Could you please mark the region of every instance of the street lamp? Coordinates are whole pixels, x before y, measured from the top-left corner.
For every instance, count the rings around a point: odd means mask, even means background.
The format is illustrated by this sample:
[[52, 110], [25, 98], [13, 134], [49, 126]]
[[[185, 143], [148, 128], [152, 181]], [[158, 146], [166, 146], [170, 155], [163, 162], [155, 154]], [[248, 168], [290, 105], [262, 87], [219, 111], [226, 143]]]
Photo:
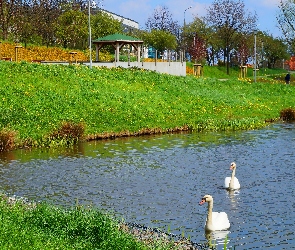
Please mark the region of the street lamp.
[[91, 0], [88, 0], [88, 16], [89, 32], [89, 48], [90, 56], [89, 61], [90, 59], [89, 68], [92, 69], [92, 51], [91, 42], [92, 44], [91, 37], [91, 24], [90, 13], [91, 15], [90, 8]]
[[[192, 8], [192, 6], [188, 7], [188, 8], [184, 10], [184, 18], [183, 33], [183, 38], [185, 38], [185, 14], [188, 9]], [[186, 60], [185, 49], [185, 45], [184, 43], [184, 47], [183, 51], [185, 60]]]
[[254, 82], [256, 82], [256, 75], [257, 65], [256, 50], [256, 40], [257, 30], [255, 30], [254, 33]]
[[188, 9], [192, 8], [192, 6], [188, 7], [188, 8], [184, 10], [184, 27], [185, 25], [185, 14]]

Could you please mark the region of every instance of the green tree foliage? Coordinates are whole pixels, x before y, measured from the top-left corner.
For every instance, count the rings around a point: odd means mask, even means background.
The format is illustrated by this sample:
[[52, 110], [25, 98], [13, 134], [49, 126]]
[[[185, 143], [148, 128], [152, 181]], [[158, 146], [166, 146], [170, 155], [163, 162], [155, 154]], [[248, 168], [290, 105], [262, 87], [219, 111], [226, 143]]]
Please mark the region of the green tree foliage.
[[91, 22], [92, 36], [94, 39], [112, 34], [117, 33], [123, 33], [123, 29], [122, 22], [113, 18], [113, 17], [104, 12], [100, 11], [99, 11], [95, 13], [97, 14], [91, 16]]
[[212, 5], [208, 9], [206, 18], [208, 25], [212, 27], [218, 37], [219, 46], [223, 51], [224, 61], [226, 61], [227, 67], [227, 74], [229, 74], [229, 66], [231, 54], [236, 45], [239, 40], [241, 35], [253, 32], [256, 26], [256, 22], [257, 18], [256, 15], [252, 15], [251, 13], [246, 14], [244, 3], [240, 0], [215, 0]]
[[[88, 1], [82, 0], [75, 1], [65, 0], [0, 0], [0, 39], [20, 42], [25, 44], [30, 43], [42, 45], [53, 46], [59, 45], [66, 48], [83, 49], [87, 47], [89, 34], [88, 27]], [[122, 22], [113, 18], [112, 16], [96, 8], [91, 8], [91, 19], [92, 37], [96, 38], [115, 33], [122, 33], [123, 29]]]
[[[167, 32], [174, 35], [178, 44], [180, 44], [181, 41], [179, 33], [180, 26], [177, 21], [174, 20], [172, 15], [169, 10], [166, 6], [161, 6], [157, 8], [156, 8], [153, 13], [148, 19], [145, 24], [146, 26], [146, 31], [151, 32], [154, 30], [158, 30]], [[169, 47], [168, 43], [166, 47]]]
[[273, 68], [279, 63], [281, 63], [282, 59], [288, 59], [291, 57], [290, 56], [287, 52], [287, 46], [283, 40], [264, 33], [265, 34], [261, 34], [257, 40], [258, 40], [258, 51], [257, 49], [258, 55], [260, 54], [262, 55], [257, 57], [261, 60], [259, 61], [265, 61], [267, 64], [268, 68]]
[[80, 11], [70, 10], [59, 16], [56, 23], [56, 33], [57, 43], [61, 45], [65, 48], [69, 47], [72, 48], [77, 48], [86, 47], [86, 43], [88, 36], [88, 28], [87, 24], [88, 20], [86, 14]]
[[177, 45], [176, 37], [174, 35], [167, 31], [161, 30], [153, 30], [150, 32], [143, 32], [141, 36], [142, 36], [142, 38], [145, 42], [146, 45], [149, 45], [153, 47], [157, 50], [161, 52], [162, 52], [167, 49], [168, 50], [172, 50], [176, 49]]

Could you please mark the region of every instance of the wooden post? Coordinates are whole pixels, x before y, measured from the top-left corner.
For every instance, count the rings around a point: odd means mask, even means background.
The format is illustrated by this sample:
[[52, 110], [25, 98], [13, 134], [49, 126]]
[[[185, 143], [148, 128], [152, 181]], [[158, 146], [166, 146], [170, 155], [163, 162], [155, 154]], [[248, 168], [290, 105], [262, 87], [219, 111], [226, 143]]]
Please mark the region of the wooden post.
[[260, 71], [258, 70], [260, 69], [256, 68], [257, 69], [253, 68], [253, 77], [255, 77], [256, 79], [257, 73]]
[[197, 77], [201, 77], [199, 76], [203, 75], [202, 68], [203, 66], [200, 64], [194, 64], [193, 67], [193, 74], [197, 76]]
[[22, 46], [18, 45], [19, 46], [15, 46], [15, 61], [18, 62], [18, 49], [22, 48]]
[[140, 63], [140, 57], [141, 47], [142, 46], [138, 45], [137, 50], [137, 62]]
[[70, 52], [69, 55], [70, 53], [70, 57], [69, 64], [72, 64], [72, 57], [74, 57], [75, 64], [77, 64], [77, 56], [76, 58], [77, 52]]
[[120, 56], [120, 45], [117, 41], [116, 46], [116, 57], [115, 62], [119, 62]]

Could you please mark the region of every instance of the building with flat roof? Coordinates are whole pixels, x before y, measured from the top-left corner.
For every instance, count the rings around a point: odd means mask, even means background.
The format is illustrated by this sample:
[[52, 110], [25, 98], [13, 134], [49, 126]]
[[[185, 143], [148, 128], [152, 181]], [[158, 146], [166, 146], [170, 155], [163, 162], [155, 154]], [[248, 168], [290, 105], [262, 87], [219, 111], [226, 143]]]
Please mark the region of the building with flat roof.
[[94, 12], [95, 11], [101, 11], [111, 16], [115, 19], [121, 22], [122, 22], [123, 28], [124, 26], [124, 31], [127, 32], [134, 30], [139, 29], [139, 23], [133, 20], [119, 15], [106, 10], [101, 8], [95, 8]]

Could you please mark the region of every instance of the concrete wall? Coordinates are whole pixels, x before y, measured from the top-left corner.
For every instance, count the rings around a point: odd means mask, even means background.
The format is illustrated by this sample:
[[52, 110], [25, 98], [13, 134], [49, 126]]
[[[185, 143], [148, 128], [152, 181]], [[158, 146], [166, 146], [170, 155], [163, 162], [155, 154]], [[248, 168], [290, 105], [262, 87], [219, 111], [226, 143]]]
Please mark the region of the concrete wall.
[[[155, 71], [159, 73], [164, 73], [172, 75], [182, 76], [186, 76], [186, 63], [184, 62], [129, 62], [131, 63], [125, 62], [92, 62], [92, 66], [95, 67], [103, 67], [103, 66], [108, 68], [117, 67], [121, 67], [125, 68], [136, 67], [148, 70]], [[63, 62], [45, 61], [41, 61], [42, 64], [56, 64], [69, 65], [70, 63], [68, 62]], [[86, 62], [82, 64], [86, 66], [90, 67], [89, 66], [89, 62]], [[73, 65], [75, 63], [73, 62], [72, 62]]]
[[[182, 76], [186, 76], [186, 63], [184, 62], [129, 62], [131, 63], [125, 62], [105, 62], [107, 63], [99, 62], [93, 62], [91, 66], [95, 66], [102, 67], [102, 66], [110, 68], [113, 67], [121, 67], [125, 68], [136, 67], [148, 70], [155, 71], [160, 73], [164, 73], [172, 75]], [[89, 63], [85, 63], [83, 64], [89, 66]]]

